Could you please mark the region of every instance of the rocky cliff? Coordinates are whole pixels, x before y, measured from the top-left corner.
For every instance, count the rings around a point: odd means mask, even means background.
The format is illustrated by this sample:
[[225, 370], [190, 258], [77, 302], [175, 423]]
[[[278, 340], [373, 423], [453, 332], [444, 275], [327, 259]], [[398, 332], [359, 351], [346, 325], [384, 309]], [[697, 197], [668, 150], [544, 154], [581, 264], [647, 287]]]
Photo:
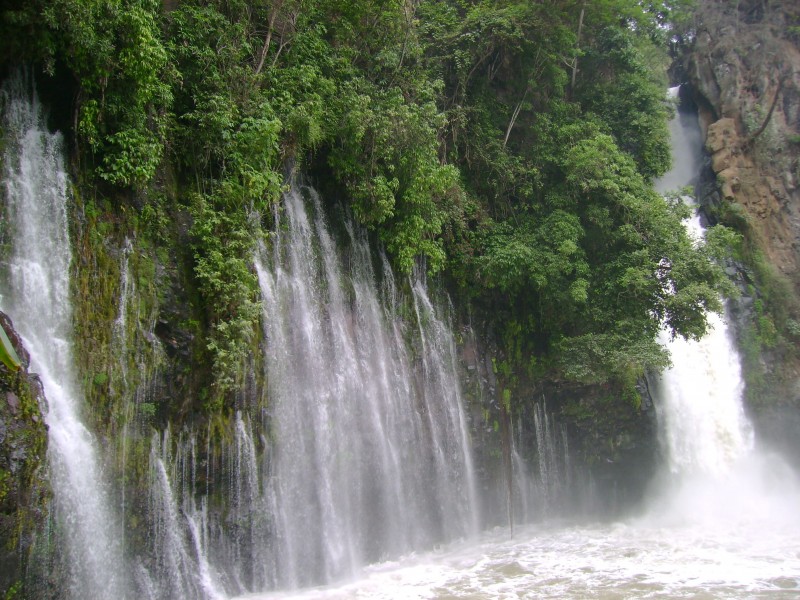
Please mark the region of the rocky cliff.
[[9, 318], [0, 311], [0, 325], [6, 333], [21, 362], [16, 369], [0, 363], [0, 537], [5, 543], [0, 546], [0, 590], [6, 593], [6, 598], [13, 597], [13, 592], [20, 588], [28, 555], [33, 551], [36, 537], [35, 532], [42, 522], [49, 490], [45, 475], [47, 436], [42, 414], [45, 401], [40, 381], [36, 375], [28, 372], [29, 358]]
[[800, 21], [800, 9], [792, 2], [717, 2], [708, 0], [700, 3], [697, 15], [694, 45], [688, 61], [688, 75], [696, 94], [707, 147], [713, 158], [712, 167], [718, 178], [724, 199], [739, 203], [745, 210], [764, 250], [771, 262], [797, 286], [800, 282], [800, 186], [798, 167], [798, 145], [800, 133], [800, 37], [794, 29]]
[[710, 217], [740, 231], [744, 238], [738, 262], [728, 270], [738, 281], [743, 296], [732, 306], [742, 350], [751, 405], [798, 404], [800, 397], [798, 294], [800, 287], [800, 40], [800, 6], [792, 1], [741, 0], [736, 2], [702, 0], [683, 39], [689, 41], [683, 64], [684, 80], [690, 85], [697, 107], [709, 157], [710, 184], [706, 186], [704, 201]]

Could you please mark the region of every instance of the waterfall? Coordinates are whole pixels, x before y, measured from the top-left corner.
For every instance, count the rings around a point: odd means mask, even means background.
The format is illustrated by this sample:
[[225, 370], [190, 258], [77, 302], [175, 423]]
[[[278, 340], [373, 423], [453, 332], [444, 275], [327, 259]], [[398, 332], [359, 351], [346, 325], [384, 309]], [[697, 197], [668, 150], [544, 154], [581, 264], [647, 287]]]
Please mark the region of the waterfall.
[[453, 337], [432, 304], [420, 277], [410, 282], [414, 321], [400, 317], [410, 300], [401, 298], [389, 268], [384, 266], [380, 286], [364, 236], [347, 226], [348, 243], [344, 258], [329, 230], [316, 192], [294, 186], [284, 197], [284, 213], [269, 250], [263, 249], [255, 259], [263, 297], [272, 436], [272, 451], [266, 491], [272, 514], [275, 586], [297, 587], [349, 577], [367, 563], [477, 532], [479, 511], [469, 436], [457, 377]]
[[548, 411], [545, 399], [532, 406], [532, 415], [524, 414], [520, 416], [532, 421], [533, 429], [529, 432], [523, 430], [519, 418], [515, 433], [511, 459], [512, 458], [516, 518], [522, 523], [530, 523], [546, 517], [562, 516], [575, 508], [575, 501], [582, 491], [573, 485], [573, 478], [567, 432], [565, 427], [558, 423], [554, 415]]
[[222, 600], [222, 585], [210, 559], [208, 513], [205, 497], [197, 507], [194, 497], [195, 483], [194, 479], [197, 469], [196, 445], [194, 436], [179, 436], [176, 453], [172, 456], [170, 431], [166, 430], [162, 435], [154, 434], [151, 440], [149, 490], [149, 516], [152, 522], [151, 539], [151, 554], [154, 563], [147, 577], [151, 594], [158, 598], [175, 599]]
[[[710, 314], [708, 332], [701, 340], [672, 339], [668, 332], [662, 332], [661, 341], [670, 351], [672, 366], [666, 370], [656, 384], [656, 392], [661, 401], [659, 405], [663, 436], [670, 471], [675, 474], [721, 474], [726, 472], [736, 460], [752, 449], [753, 441], [752, 428], [744, 415], [743, 402], [743, 385], [739, 355], [726, 322], [719, 315]], [[693, 185], [699, 175], [702, 163], [699, 156], [701, 146], [700, 133], [696, 115], [679, 109], [670, 124], [674, 163], [672, 168], [656, 185], [663, 192]], [[699, 242], [705, 233], [696, 214], [686, 225], [690, 235]], [[678, 98], [678, 88], [671, 88], [670, 95]], [[684, 201], [694, 204], [692, 197], [686, 197]]]
[[726, 323], [719, 315], [709, 315], [710, 330], [699, 342], [680, 338], [672, 340], [662, 334], [662, 342], [668, 345], [673, 365], [662, 376], [657, 386], [657, 393], [662, 399], [660, 415], [664, 422], [663, 436], [666, 445], [669, 470], [674, 474], [701, 473], [716, 475], [725, 473], [738, 460], [753, 449], [753, 430], [744, 413], [742, 399], [743, 387], [739, 357]]
[[63, 163], [62, 136], [47, 130], [46, 121], [31, 81], [23, 76], [16, 76], [3, 85], [5, 145], [3, 161], [4, 167], [6, 223], [10, 252], [3, 268], [2, 309], [11, 316], [31, 355], [31, 370], [40, 375], [48, 402], [46, 417], [49, 435], [48, 456], [57, 522], [64, 534], [69, 572], [69, 591], [74, 598], [124, 598], [125, 571], [122, 567], [122, 549], [115, 533], [119, 531], [113, 515], [94, 438], [82, 420], [80, 387], [75, 379], [71, 339], [72, 317], [69, 289], [71, 251], [67, 220], [68, 182]]
[[[730, 329], [724, 317], [711, 313], [708, 333], [700, 340], [671, 339], [668, 333], [662, 333], [661, 341], [670, 351], [672, 365], [654, 384], [661, 434], [669, 471], [665, 490], [660, 490], [661, 498], [653, 510], [673, 519], [725, 526], [757, 521], [762, 528], [774, 525], [777, 519], [794, 513], [784, 507], [785, 499], [793, 497], [792, 480], [780, 457], [767, 455], [757, 449], [752, 425], [744, 412], [743, 383], [740, 360]], [[696, 114], [680, 109], [671, 124], [674, 168], [656, 185], [662, 192], [695, 183], [702, 164], [699, 158], [701, 143]], [[686, 223], [690, 234], [699, 240], [704, 233], [698, 216]], [[679, 89], [675, 88], [670, 92], [675, 97]], [[684, 198], [686, 202], [694, 203], [693, 198]]]

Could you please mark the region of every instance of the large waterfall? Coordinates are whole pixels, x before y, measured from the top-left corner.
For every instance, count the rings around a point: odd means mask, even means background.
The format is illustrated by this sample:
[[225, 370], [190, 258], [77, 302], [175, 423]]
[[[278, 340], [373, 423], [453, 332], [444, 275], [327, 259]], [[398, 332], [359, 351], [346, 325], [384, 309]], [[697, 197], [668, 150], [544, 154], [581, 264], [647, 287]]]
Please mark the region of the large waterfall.
[[[50, 134], [31, 83], [19, 77], [3, 86], [4, 245], [0, 307], [11, 316], [31, 354], [31, 370], [40, 374], [48, 400], [49, 470], [53, 491], [54, 552], [68, 569], [63, 596], [74, 599], [221, 600], [241, 593], [250, 598], [426, 598], [795, 597], [800, 587], [800, 523], [794, 478], [781, 460], [760, 450], [742, 405], [742, 375], [733, 341], [723, 318], [712, 317], [712, 332], [698, 343], [667, 339], [675, 366], [655, 385], [666, 466], [643, 517], [590, 526], [548, 521], [575, 503], [576, 485], [567, 432], [542, 400], [509, 424], [509, 470], [515, 474], [506, 501], [499, 459], [498, 425], [485, 416], [492, 410], [491, 369], [471, 368], [481, 396], [468, 403], [447, 301], [429, 291], [423, 270], [401, 281], [346, 215], [334, 215], [312, 188], [294, 183], [274, 211], [275, 229], [258, 243], [253, 260], [261, 290], [264, 358], [264, 391], [243, 387], [226, 422], [196, 420], [177, 429], [155, 430], [153, 386], [159, 375], [133, 339], [163, 360], [153, 315], [137, 298], [136, 239], [118, 240], [120, 292], [109, 345], [122, 366], [111, 387], [122, 406], [119, 443], [102, 445], [91, 432], [71, 345], [69, 192], [60, 134]], [[660, 184], [669, 190], [691, 183], [700, 165], [700, 140], [695, 117], [681, 111], [671, 127], [677, 166]], [[481, 532], [482, 526], [505, 523], [505, 507], [516, 507], [515, 539], [505, 527]], [[482, 457], [473, 446], [480, 438], [495, 440]], [[114, 479], [109, 472], [116, 463], [127, 477]]]
[[[713, 476], [725, 473], [735, 461], [753, 449], [753, 430], [744, 414], [743, 403], [743, 383], [739, 356], [725, 319], [713, 313], [709, 318], [709, 331], [701, 340], [671, 339], [665, 331], [661, 339], [670, 351], [672, 366], [658, 379], [656, 389], [660, 402], [662, 429], [670, 471], [674, 474]], [[703, 163], [698, 154], [701, 146], [699, 127], [695, 113], [680, 110], [670, 124], [674, 163], [669, 173], [656, 184], [662, 192], [678, 190], [696, 184]], [[704, 232], [696, 214], [687, 224], [690, 234], [700, 242]], [[670, 95], [677, 99], [679, 88], [672, 88]], [[690, 196], [684, 201], [693, 202]]]
[[[739, 354], [725, 316], [711, 314], [709, 318], [709, 332], [700, 340], [671, 339], [665, 332], [662, 341], [669, 350], [673, 364], [655, 383], [667, 470], [661, 487], [656, 488], [659, 497], [652, 514], [662, 513], [666, 519], [728, 526], [734, 524], [767, 530], [787, 518], [794, 523], [793, 511], [784, 511], [786, 501], [793, 496], [793, 478], [780, 457], [768, 455], [756, 446], [753, 427], [744, 411], [744, 385]], [[670, 124], [674, 162], [673, 168], [657, 185], [664, 192], [694, 185], [699, 177], [702, 164], [699, 154], [701, 143], [696, 113], [680, 109]], [[690, 233], [699, 241], [705, 233], [697, 214], [687, 224]], [[674, 87], [669, 93], [677, 98], [679, 89]], [[687, 197], [685, 201], [693, 203], [693, 198]]]
[[230, 438], [213, 441], [209, 430], [205, 448], [198, 446], [203, 432], [154, 435], [151, 443], [149, 488], [150, 556], [138, 563], [137, 584], [140, 594], [151, 598], [221, 599], [224, 593], [296, 588], [353, 578], [368, 564], [477, 534], [481, 519], [470, 434], [460, 389], [455, 344], [448, 325], [429, 298], [422, 277], [411, 278], [401, 292], [385, 259], [376, 272], [366, 238], [342, 218], [340, 244], [328, 225], [318, 196], [311, 188], [294, 185], [276, 209], [276, 230], [253, 258], [262, 294], [268, 403], [260, 405], [258, 397], [244, 396]]
[[[724, 318], [711, 315], [711, 332], [698, 342], [664, 339], [672, 355], [673, 366], [655, 385], [664, 451], [664, 473], [642, 515], [619, 522], [588, 526], [546, 523], [523, 526], [511, 542], [505, 531], [484, 535], [479, 541], [451, 546], [445, 551], [412, 556], [401, 561], [374, 565], [364, 569], [360, 580], [344, 585], [264, 598], [459, 598], [494, 600], [519, 597], [548, 599], [581, 598], [796, 598], [800, 589], [800, 498], [793, 474], [780, 457], [762, 451], [755, 442], [753, 430], [743, 408], [741, 369], [736, 349]], [[692, 183], [701, 168], [701, 144], [696, 114], [680, 110], [671, 126], [676, 168], [660, 182], [662, 189], [676, 189]], [[541, 459], [555, 453], [555, 438], [546, 434], [539, 439]], [[537, 406], [536, 430], [557, 430]], [[559, 478], [549, 465], [540, 465], [540, 478]], [[698, 218], [688, 225], [702, 235]]]
[[366, 563], [477, 532], [479, 507], [467, 425], [459, 389], [454, 340], [434, 309], [419, 278], [411, 283], [414, 313], [409, 321], [400, 318], [398, 293], [389, 268], [384, 264], [380, 291], [366, 241], [348, 227], [349, 253], [345, 264], [326, 226], [318, 196], [306, 187], [307, 203], [296, 186], [283, 197], [287, 230], [279, 229], [271, 252], [258, 256], [258, 272], [263, 294], [267, 342], [269, 346], [268, 367], [274, 446], [267, 489], [275, 523], [277, 585], [293, 587], [349, 576]]
[[[429, 298], [423, 272], [397, 285], [386, 260], [374, 265], [366, 237], [343, 218], [338, 237], [329, 230], [319, 198], [310, 188], [296, 186], [286, 193], [275, 218], [280, 223], [268, 246], [262, 245], [254, 258], [263, 297], [268, 403], [260, 408], [258, 398], [245, 397], [230, 438], [214, 439], [209, 430], [152, 433], [148, 471], [138, 485], [146, 487], [148, 498], [129, 498], [124, 487], [112, 494], [103, 468], [114, 461], [131, 470], [129, 446], [147, 444], [134, 438], [148, 435], [133, 420], [149, 378], [128, 372], [132, 343], [128, 325], [139, 321], [129, 260], [134, 249], [129, 238], [120, 249], [120, 295], [111, 348], [122, 364], [112, 389], [122, 400], [124, 422], [116, 452], [103, 455], [82, 416], [85, 411], [70, 340], [73, 325], [69, 289], [71, 255], [68, 228], [69, 183], [64, 167], [61, 135], [49, 133], [31, 82], [15, 79], [4, 88], [6, 237], [11, 243], [10, 259], [4, 271], [2, 307], [14, 320], [32, 356], [31, 370], [41, 375], [49, 405], [50, 462], [58, 530], [64, 532], [56, 553], [66, 552], [71, 598], [221, 598], [225, 593], [306, 586], [352, 577], [366, 564], [477, 534], [482, 522], [469, 425], [460, 386], [455, 343], [444, 311]], [[122, 522], [135, 509], [146, 518], [146, 536], [126, 548]]]
[[74, 598], [124, 598], [124, 573], [122, 566], [122, 550], [117, 540], [121, 530], [113, 517], [95, 440], [83, 420], [81, 390], [76, 381], [71, 346], [72, 316], [69, 289], [71, 250], [67, 221], [68, 179], [63, 166], [62, 135], [48, 133], [44, 115], [31, 82], [19, 75], [3, 87], [5, 146], [3, 157], [8, 241], [11, 245], [10, 257], [3, 270], [2, 310], [11, 316], [31, 355], [31, 370], [40, 375], [48, 402], [46, 417], [49, 433], [49, 458], [56, 520], [66, 536], [62, 551], [67, 551], [70, 578], [68, 586]]

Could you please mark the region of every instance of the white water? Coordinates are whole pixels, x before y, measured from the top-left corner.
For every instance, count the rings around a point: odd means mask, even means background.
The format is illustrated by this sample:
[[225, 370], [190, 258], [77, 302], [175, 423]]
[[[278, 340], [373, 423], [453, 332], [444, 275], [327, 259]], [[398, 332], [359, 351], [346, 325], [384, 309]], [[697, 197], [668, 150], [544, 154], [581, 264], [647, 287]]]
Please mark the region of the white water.
[[[291, 592], [254, 595], [251, 599], [470, 599], [551, 598], [555, 599], [704, 598], [800, 598], [800, 492], [792, 473], [780, 457], [759, 451], [742, 405], [742, 386], [739, 360], [723, 319], [712, 317], [713, 331], [700, 342], [668, 341], [674, 364], [658, 386], [659, 417], [666, 458], [665, 473], [654, 483], [652, 497], [643, 515], [619, 523], [576, 526], [554, 523], [526, 527], [516, 532], [515, 540], [509, 540], [507, 529], [484, 535], [480, 542], [454, 544], [437, 552], [410, 554], [400, 560], [374, 564], [361, 569], [350, 583]], [[676, 167], [661, 184], [673, 188], [689, 184], [699, 171], [699, 134], [695, 116], [682, 114], [672, 123]]]
[[[735, 470], [735, 462], [753, 453], [754, 440], [752, 427], [744, 414], [743, 399], [744, 383], [742, 379], [740, 359], [729, 329], [723, 317], [716, 314], [709, 314], [709, 332], [701, 340], [671, 339], [667, 332], [663, 332], [661, 341], [670, 351], [672, 367], [666, 370], [656, 382], [656, 395], [661, 400], [657, 405], [670, 473], [683, 479], [694, 478], [709, 480], [726, 477]], [[701, 164], [697, 155], [700, 145], [700, 134], [695, 114], [680, 111], [671, 123], [671, 133], [674, 163], [670, 172], [657, 182], [657, 188], [664, 192], [694, 184], [699, 174]], [[699, 243], [705, 235], [697, 214], [686, 224], [690, 235]], [[669, 91], [673, 97], [677, 97], [678, 87]], [[685, 201], [694, 204], [692, 197], [686, 197]]]
[[[271, 469], [266, 489], [274, 521], [274, 586], [290, 588], [354, 576], [361, 565], [477, 532], [479, 511], [468, 429], [460, 395], [452, 335], [437, 315], [420, 280], [411, 283], [416, 324], [399, 318], [396, 286], [387, 267], [384, 271], [384, 304], [381, 299], [366, 241], [349, 229], [349, 256], [344, 262], [324, 219], [316, 192], [294, 188], [284, 196], [285, 226], [279, 227], [271, 253], [264, 251], [255, 259], [263, 297], [273, 435]], [[414, 340], [415, 357], [407, 352], [407, 340]]]
[[71, 340], [72, 318], [69, 288], [71, 253], [67, 224], [68, 180], [64, 168], [61, 134], [49, 132], [37, 98], [27, 79], [18, 75], [3, 86], [5, 143], [4, 164], [6, 234], [12, 245], [8, 264], [3, 265], [2, 310], [10, 315], [31, 356], [31, 371], [39, 374], [48, 400], [46, 418], [49, 434], [48, 456], [58, 524], [65, 535], [70, 594], [75, 598], [123, 598], [122, 550], [115, 535], [119, 530], [112, 515], [95, 440], [82, 421], [80, 388], [75, 380]]

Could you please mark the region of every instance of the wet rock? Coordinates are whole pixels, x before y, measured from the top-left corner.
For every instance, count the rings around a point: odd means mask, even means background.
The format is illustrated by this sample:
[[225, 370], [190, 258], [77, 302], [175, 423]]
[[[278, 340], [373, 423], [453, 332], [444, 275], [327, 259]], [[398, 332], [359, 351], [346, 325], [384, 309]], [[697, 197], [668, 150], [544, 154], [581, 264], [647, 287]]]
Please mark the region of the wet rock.
[[[12, 585], [24, 579], [29, 554], [33, 549], [37, 530], [43, 523], [49, 489], [46, 479], [46, 428], [38, 411], [44, 404], [42, 389], [38, 376], [28, 373], [29, 357], [8, 316], [0, 313], [0, 322], [21, 360], [22, 368], [14, 372], [0, 366], [0, 473], [3, 477], [0, 499], [0, 597], [4, 597]], [[26, 590], [26, 597], [43, 597]]]
[[20, 402], [18, 397], [12, 391], [8, 391], [6, 395], [7, 403], [9, 408], [14, 415], [18, 414], [20, 406]]

